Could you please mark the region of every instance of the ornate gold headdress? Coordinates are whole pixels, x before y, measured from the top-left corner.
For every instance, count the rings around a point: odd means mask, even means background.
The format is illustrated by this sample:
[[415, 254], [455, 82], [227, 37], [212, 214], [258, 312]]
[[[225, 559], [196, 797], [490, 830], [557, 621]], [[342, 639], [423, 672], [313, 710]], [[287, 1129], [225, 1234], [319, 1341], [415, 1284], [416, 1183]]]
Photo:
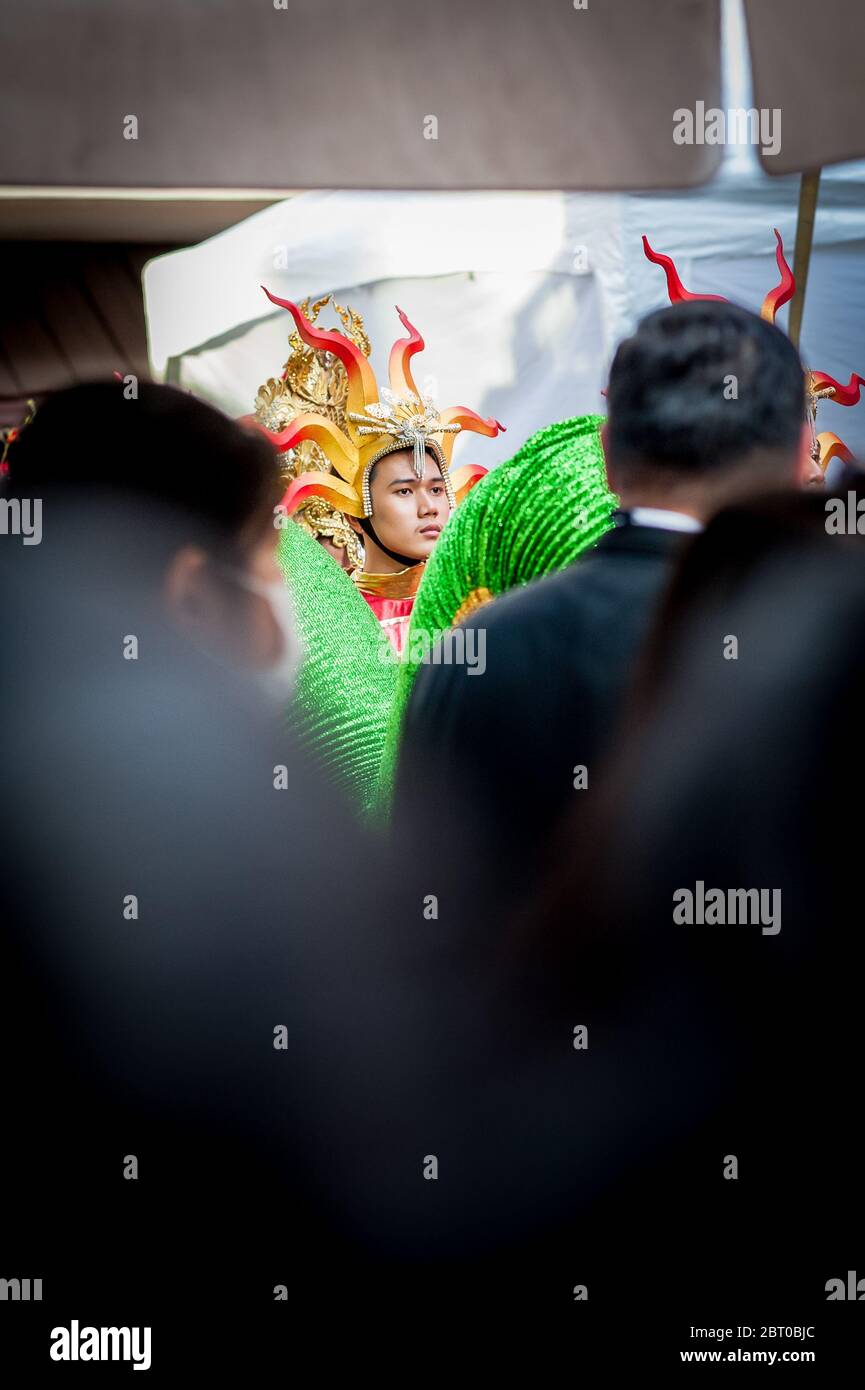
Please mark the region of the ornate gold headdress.
[[[315, 408], [298, 411], [286, 426], [268, 435], [279, 452], [295, 451], [304, 443], [316, 445], [332, 472], [316, 467], [297, 473], [286, 490], [282, 504], [289, 515], [320, 498], [331, 508], [358, 518], [372, 515], [369, 480], [372, 467], [382, 457], [403, 448], [412, 448], [415, 473], [422, 478], [426, 450], [438, 460], [451, 507], [487, 472], [481, 465], [471, 465], [449, 472], [455, 434], [465, 428], [494, 438], [504, 427], [495, 419], [483, 419], [466, 407], [455, 407], [439, 412], [431, 398], [418, 392], [410, 370], [410, 359], [424, 348], [424, 340], [399, 308], [397, 312], [409, 336], [395, 341], [389, 360], [390, 387], [379, 390], [368, 356], [370, 344], [339, 332], [316, 329], [302, 307], [265, 291], [270, 301], [292, 313], [300, 340], [314, 353], [325, 352], [338, 359], [345, 371], [345, 409], [341, 421], [315, 401]], [[257, 423], [267, 429], [267, 421], [257, 417]]]
[[[348, 380], [345, 367], [330, 349], [309, 347], [295, 330], [289, 337], [291, 352], [279, 379], [270, 378], [258, 389], [253, 419], [271, 433], [280, 434], [301, 414], [317, 411], [342, 429], [345, 424], [348, 394]], [[311, 496], [295, 511], [294, 520], [312, 535], [329, 539], [339, 548], [345, 548], [352, 567], [360, 564], [361, 554], [357, 536], [348, 523], [344, 512], [331, 505], [322, 496]], [[299, 309], [313, 325], [324, 307], [331, 303], [343, 327], [345, 334], [358, 349], [368, 355], [371, 349], [361, 315], [348, 306], [342, 306], [328, 293], [314, 302], [306, 298]], [[308, 471], [327, 472], [330, 467], [327, 457], [319, 444], [312, 439], [305, 439], [282, 453], [282, 474], [287, 484]]]
[[[850, 451], [837, 435], [831, 432], [816, 434], [815, 425], [817, 405], [821, 399], [834, 399], [839, 405], [854, 406], [860, 398], [860, 386], [865, 385], [865, 378], [853, 373], [846, 387], [827, 374], [806, 369], [806, 408], [814, 437], [812, 455], [824, 471], [832, 458], [838, 456], [845, 460], [853, 458]], [[778, 309], [792, 298], [795, 291], [795, 280], [791, 269], [785, 259], [782, 239], [778, 229], [774, 229], [776, 240], [776, 260], [780, 274], [780, 283], [767, 294], [761, 307], [761, 317], [773, 323]], [[671, 303], [700, 299], [726, 302], [723, 296], [694, 294], [684, 288], [671, 258], [652, 249], [645, 235], [641, 238], [647, 258], [664, 269]]]

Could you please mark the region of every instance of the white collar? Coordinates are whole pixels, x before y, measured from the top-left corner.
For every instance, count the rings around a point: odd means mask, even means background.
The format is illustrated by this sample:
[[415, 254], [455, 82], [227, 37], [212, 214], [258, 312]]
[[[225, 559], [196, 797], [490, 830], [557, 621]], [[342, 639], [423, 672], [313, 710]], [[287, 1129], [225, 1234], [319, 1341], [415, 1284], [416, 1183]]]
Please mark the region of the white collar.
[[634, 507], [628, 513], [631, 524], [667, 530], [694, 533], [700, 532], [704, 529], [702, 523], [692, 516], [677, 511], [647, 507]]

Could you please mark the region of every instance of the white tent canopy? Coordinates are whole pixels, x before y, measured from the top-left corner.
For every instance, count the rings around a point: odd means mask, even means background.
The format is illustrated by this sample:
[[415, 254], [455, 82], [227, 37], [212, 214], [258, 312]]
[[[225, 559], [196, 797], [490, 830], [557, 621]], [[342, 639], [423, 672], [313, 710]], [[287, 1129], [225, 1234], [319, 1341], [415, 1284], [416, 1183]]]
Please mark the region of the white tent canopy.
[[[400, 305], [426, 338], [427, 350], [416, 360], [419, 385], [426, 380], [441, 405], [462, 404], [504, 421], [509, 432], [495, 441], [459, 440], [477, 460], [492, 463], [510, 455], [535, 429], [556, 418], [603, 409], [601, 392], [615, 345], [647, 310], [667, 302], [664, 272], [644, 258], [640, 236], [673, 257], [685, 285], [694, 292], [719, 293], [755, 309], [777, 280], [773, 227], [779, 227], [792, 265], [799, 180], [773, 179], [730, 162], [715, 183], [686, 195], [305, 193], [270, 208], [198, 246], [155, 259], [145, 270], [144, 284], [152, 367], [157, 377], [174, 381], [236, 415], [250, 412], [260, 382], [279, 373], [288, 353], [289, 315], [270, 306], [259, 286], [294, 300], [330, 292], [362, 313], [373, 345], [373, 365], [384, 374], [390, 344], [403, 333], [393, 306]], [[865, 164], [827, 170], [821, 186], [801, 343], [805, 363], [846, 382], [852, 371], [865, 372]], [[826, 402], [820, 406], [819, 427], [836, 431], [858, 454], [865, 454], [865, 407], [845, 408]]]

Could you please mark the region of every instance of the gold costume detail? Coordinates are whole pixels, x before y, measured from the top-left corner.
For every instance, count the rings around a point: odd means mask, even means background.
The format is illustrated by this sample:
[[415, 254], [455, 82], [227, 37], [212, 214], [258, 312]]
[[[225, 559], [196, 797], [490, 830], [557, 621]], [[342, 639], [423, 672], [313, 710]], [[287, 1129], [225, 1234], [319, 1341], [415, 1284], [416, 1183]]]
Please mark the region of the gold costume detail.
[[362, 592], [381, 597], [396, 599], [412, 597], [416, 594], [425, 566], [425, 562], [421, 562], [394, 573], [376, 573], [355, 571], [351, 577]]
[[458, 608], [452, 619], [452, 626], [456, 626], [461, 622], [469, 617], [486, 604], [494, 599], [495, 595], [486, 587], [481, 586], [473, 589]]
[[[345, 367], [333, 353], [306, 345], [295, 330], [288, 339], [291, 350], [280, 379], [270, 378], [259, 387], [255, 404], [254, 418], [274, 434], [282, 431], [300, 414], [313, 411], [343, 430], [347, 419], [348, 381]], [[362, 555], [357, 535], [348, 523], [345, 514], [320, 497], [311, 497], [298, 508], [294, 518], [309, 534], [331, 540], [336, 547], [346, 550], [351, 567], [361, 565]], [[300, 308], [311, 323], [315, 323], [324, 307], [330, 304], [340, 320], [344, 334], [367, 356], [372, 350], [361, 315], [349, 306], [342, 306], [329, 294], [315, 301], [304, 300]], [[305, 439], [283, 455], [281, 474], [286, 483], [307, 472], [331, 473], [331, 465], [323, 449], [315, 440]]]
[[430, 397], [410, 392], [402, 398], [387, 388], [381, 388], [381, 401], [366, 406], [366, 413], [350, 412], [348, 417], [357, 427], [357, 435], [380, 438], [384, 432], [392, 441], [375, 453], [366, 463], [362, 479], [362, 492], [366, 517], [372, 514], [369, 480], [373, 466], [380, 458], [402, 447], [412, 449], [414, 473], [419, 480], [423, 478], [426, 451], [432, 451], [439, 465], [451, 509], [455, 508], [456, 502], [443, 450], [433, 436], [459, 433], [461, 426], [456, 423], [446, 423], [440, 419], [436, 406]]
[[426, 451], [438, 461], [449, 502], [452, 508], [486, 470], [475, 464], [459, 467], [451, 474], [450, 464], [456, 435], [467, 430], [494, 438], [503, 427], [494, 419], [483, 419], [467, 407], [457, 406], [440, 411], [430, 397], [417, 390], [411, 371], [411, 359], [424, 348], [424, 340], [401, 310], [396, 310], [407, 335], [394, 342], [388, 360], [389, 387], [379, 386], [367, 352], [351, 337], [339, 331], [319, 329], [305, 314], [302, 307], [265, 289], [269, 301], [291, 313], [299, 337], [311, 352], [337, 357], [347, 377], [346, 397], [339, 424], [332, 412], [318, 408], [300, 409], [285, 428], [273, 434], [275, 446], [280, 452], [293, 452], [303, 443], [314, 443], [326, 461], [326, 468], [306, 468], [288, 483], [282, 504], [288, 516], [304, 507], [314, 495], [323, 498], [330, 507], [359, 519], [372, 516], [370, 473], [378, 459], [405, 448], [410, 449], [416, 477], [422, 478]]

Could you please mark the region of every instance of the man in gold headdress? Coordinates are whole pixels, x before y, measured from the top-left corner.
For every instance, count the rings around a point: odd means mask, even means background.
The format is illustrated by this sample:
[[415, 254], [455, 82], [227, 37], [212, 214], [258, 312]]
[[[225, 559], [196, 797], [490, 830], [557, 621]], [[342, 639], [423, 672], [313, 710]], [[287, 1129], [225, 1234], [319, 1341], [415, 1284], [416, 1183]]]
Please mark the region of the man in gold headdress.
[[266, 292], [271, 301], [292, 313], [297, 330], [290, 340], [295, 351], [279, 381], [268, 381], [259, 393], [254, 419], [269, 432], [277, 450], [290, 459], [283, 509], [333, 548], [331, 553], [351, 572], [358, 589], [379, 620], [396, 652], [400, 654], [424, 565], [456, 503], [486, 471], [477, 464], [449, 471], [455, 435], [465, 428], [492, 437], [504, 427], [461, 406], [440, 412], [430, 397], [419, 392], [411, 374], [410, 359], [424, 348], [424, 340], [401, 311], [396, 311], [409, 336], [396, 340], [389, 358], [389, 388], [379, 388], [369, 360], [370, 346], [359, 315], [334, 303], [346, 333], [315, 328], [315, 317], [331, 297], [299, 306]]

